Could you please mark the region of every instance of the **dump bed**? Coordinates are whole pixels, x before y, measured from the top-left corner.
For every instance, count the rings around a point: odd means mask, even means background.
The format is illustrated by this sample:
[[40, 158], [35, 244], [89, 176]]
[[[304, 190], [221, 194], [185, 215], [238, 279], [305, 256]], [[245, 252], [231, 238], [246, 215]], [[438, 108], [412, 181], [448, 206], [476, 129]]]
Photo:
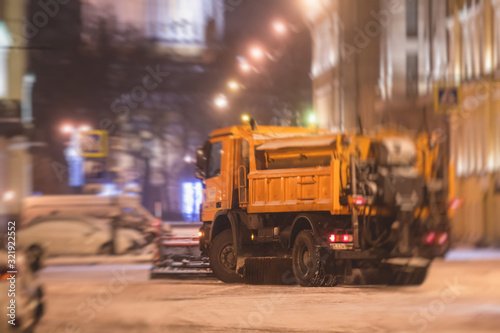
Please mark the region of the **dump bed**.
[[341, 208], [339, 203], [340, 161], [335, 157], [337, 136], [317, 136], [315, 137], [299, 138], [269, 141], [255, 147], [255, 154], [257, 161], [257, 169], [248, 174], [249, 200], [247, 209], [249, 213], [266, 213], [312, 211], [327, 211], [337, 215]]

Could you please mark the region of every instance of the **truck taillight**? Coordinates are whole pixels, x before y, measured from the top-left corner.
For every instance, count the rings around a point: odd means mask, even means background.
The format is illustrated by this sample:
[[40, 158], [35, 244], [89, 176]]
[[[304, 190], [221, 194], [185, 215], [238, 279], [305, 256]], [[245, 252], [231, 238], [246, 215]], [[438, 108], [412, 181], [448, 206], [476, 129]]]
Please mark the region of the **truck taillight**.
[[367, 199], [363, 197], [359, 196], [355, 196], [354, 198], [353, 196], [353, 201], [354, 205], [359, 206], [363, 206], [367, 204]]
[[455, 198], [450, 202], [449, 207], [449, 209], [452, 210], [456, 210], [462, 207], [464, 203], [464, 200], [460, 198]]
[[331, 234], [329, 238], [330, 242], [333, 243], [352, 243], [353, 241], [353, 235], [345, 234], [341, 235]]
[[442, 232], [437, 239], [437, 243], [440, 247], [441, 246], [445, 245], [448, 240], [449, 236], [448, 232]]
[[449, 238], [449, 233], [447, 232], [436, 233], [435, 231], [431, 231], [426, 235], [425, 240], [425, 245], [436, 245], [441, 246], [445, 245], [448, 242]]
[[427, 234], [425, 238], [425, 245], [431, 245], [435, 242], [436, 236], [436, 232], [432, 231]]

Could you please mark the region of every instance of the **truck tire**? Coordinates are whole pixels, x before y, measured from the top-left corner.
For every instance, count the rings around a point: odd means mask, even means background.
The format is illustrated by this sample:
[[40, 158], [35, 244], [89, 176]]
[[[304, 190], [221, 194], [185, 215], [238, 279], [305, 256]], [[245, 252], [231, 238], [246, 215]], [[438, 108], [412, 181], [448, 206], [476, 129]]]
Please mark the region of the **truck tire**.
[[298, 283], [304, 287], [309, 287], [332, 286], [336, 285], [336, 279], [333, 277], [325, 275], [322, 262], [321, 263], [319, 252], [317, 251], [313, 236], [312, 231], [308, 230], [304, 230], [300, 232], [295, 240], [292, 254], [293, 270]]
[[388, 285], [393, 286], [418, 286], [424, 283], [428, 271], [428, 267], [415, 267], [410, 270], [403, 268], [396, 268], [391, 270], [391, 273], [389, 278]]
[[213, 241], [210, 248], [209, 253], [210, 264], [215, 276], [225, 283], [243, 283], [243, 278], [236, 273], [236, 268], [237, 260], [235, 251], [233, 245], [233, 236], [231, 230], [226, 230], [217, 235]]

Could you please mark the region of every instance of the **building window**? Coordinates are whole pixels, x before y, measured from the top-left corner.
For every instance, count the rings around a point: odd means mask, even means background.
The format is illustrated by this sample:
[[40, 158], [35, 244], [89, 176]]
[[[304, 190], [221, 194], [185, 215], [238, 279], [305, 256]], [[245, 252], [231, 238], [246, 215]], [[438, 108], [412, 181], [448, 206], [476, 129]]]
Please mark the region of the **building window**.
[[418, 0], [406, 0], [406, 23], [407, 37], [418, 37]]
[[407, 54], [407, 67], [406, 71], [407, 75], [407, 97], [411, 98], [412, 97], [418, 97], [418, 56], [417, 54]]

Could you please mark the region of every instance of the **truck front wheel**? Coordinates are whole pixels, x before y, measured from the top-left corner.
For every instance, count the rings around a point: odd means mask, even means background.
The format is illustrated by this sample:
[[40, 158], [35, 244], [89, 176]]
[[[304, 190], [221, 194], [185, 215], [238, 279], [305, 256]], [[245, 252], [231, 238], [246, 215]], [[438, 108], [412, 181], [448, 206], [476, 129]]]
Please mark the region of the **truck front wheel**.
[[326, 275], [323, 268], [323, 263], [321, 262], [320, 255], [316, 249], [313, 235], [311, 230], [304, 230], [300, 232], [295, 240], [293, 250], [293, 271], [298, 283], [303, 287], [336, 286], [336, 281], [335, 277]]
[[243, 283], [243, 278], [236, 273], [237, 258], [233, 243], [233, 236], [231, 230], [226, 230], [217, 235], [213, 241], [210, 248], [209, 255], [211, 267], [217, 278], [226, 283]]

